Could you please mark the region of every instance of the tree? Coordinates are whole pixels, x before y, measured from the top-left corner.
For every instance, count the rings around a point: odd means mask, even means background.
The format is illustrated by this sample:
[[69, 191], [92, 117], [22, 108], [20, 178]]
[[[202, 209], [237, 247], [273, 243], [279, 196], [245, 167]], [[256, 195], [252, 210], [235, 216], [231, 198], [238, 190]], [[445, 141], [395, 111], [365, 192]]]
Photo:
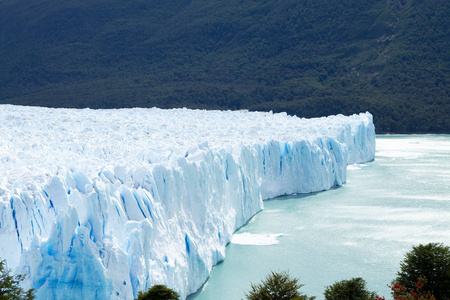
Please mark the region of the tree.
[[176, 292], [164, 285], [154, 285], [149, 289], [145, 292], [139, 292], [137, 297], [136, 300], [178, 300], [180, 299], [180, 295]]
[[24, 275], [11, 275], [9, 270], [7, 270], [5, 266], [6, 262], [5, 260], [0, 260], [0, 299], [17, 300], [31, 300], [36, 298], [33, 293], [35, 289], [29, 289], [28, 291], [24, 291], [20, 286], [20, 282], [24, 279]]
[[249, 300], [308, 300], [308, 299], [312, 300], [316, 297], [309, 297], [299, 292], [299, 290], [303, 285], [298, 283], [298, 279], [294, 278], [290, 278], [289, 274], [285, 272], [271, 272], [262, 283], [255, 285], [251, 284], [252, 288], [250, 292], [245, 296]]
[[326, 300], [366, 300], [375, 299], [376, 294], [367, 290], [366, 283], [364, 279], [360, 277], [356, 278], [353, 278], [349, 280], [344, 280], [336, 282], [332, 285], [327, 287], [324, 294]]
[[405, 259], [400, 264], [401, 270], [398, 274], [396, 281], [408, 289], [415, 288], [417, 283], [422, 278], [424, 278], [425, 283], [423, 287], [423, 291], [430, 291], [437, 299], [442, 300], [450, 299], [450, 248], [440, 243], [428, 243], [430, 244], [414, 246], [412, 250], [405, 255]]

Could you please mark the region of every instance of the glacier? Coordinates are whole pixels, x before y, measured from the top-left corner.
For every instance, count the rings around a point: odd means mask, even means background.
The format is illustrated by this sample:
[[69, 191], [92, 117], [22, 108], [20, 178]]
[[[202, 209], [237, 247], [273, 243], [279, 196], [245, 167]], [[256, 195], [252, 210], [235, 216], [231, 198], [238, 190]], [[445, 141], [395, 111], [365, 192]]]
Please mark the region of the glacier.
[[109, 110], [61, 109], [0, 105], [0, 256], [15, 273], [26, 274], [24, 288], [35, 288], [37, 299], [133, 299], [139, 291], [145, 290], [155, 284], [165, 284], [179, 292], [183, 299], [200, 288], [208, 277], [213, 266], [225, 258], [225, 246], [231, 241], [233, 233], [263, 208], [263, 200], [282, 195], [320, 191], [345, 184], [347, 165], [373, 160], [375, 152], [375, 133], [372, 116], [369, 112], [348, 116], [339, 115], [321, 118], [304, 119], [282, 113], [238, 111], [203, 111], [199, 110], [143, 108]]

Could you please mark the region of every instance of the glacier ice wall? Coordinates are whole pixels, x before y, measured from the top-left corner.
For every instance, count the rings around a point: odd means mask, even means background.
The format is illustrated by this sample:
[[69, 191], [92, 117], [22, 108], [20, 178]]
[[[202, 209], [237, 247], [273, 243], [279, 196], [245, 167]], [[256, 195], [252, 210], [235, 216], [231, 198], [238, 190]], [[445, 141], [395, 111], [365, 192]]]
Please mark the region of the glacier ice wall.
[[207, 278], [213, 265], [224, 259], [225, 247], [235, 230], [242, 226], [263, 207], [263, 199], [288, 194], [325, 190], [345, 182], [347, 164], [373, 160], [375, 151], [375, 133], [371, 115], [367, 113], [346, 117], [341, 115], [307, 120], [281, 114], [249, 112], [144, 109], [90, 110], [53, 109], [0, 105], [0, 213], [0, 258], [7, 260], [7, 266], [18, 273], [28, 274], [25, 285], [36, 289], [38, 299], [132, 299], [138, 292], [161, 282], [180, 292], [183, 298], [197, 290]]

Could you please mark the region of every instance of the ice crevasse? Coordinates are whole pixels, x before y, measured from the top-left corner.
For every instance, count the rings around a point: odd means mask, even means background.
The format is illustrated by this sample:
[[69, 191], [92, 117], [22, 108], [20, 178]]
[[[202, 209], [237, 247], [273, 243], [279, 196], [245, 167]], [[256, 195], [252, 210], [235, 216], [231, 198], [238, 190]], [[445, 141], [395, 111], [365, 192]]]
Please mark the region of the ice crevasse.
[[375, 152], [375, 132], [371, 114], [305, 119], [281, 114], [241, 111], [208, 111], [181, 109], [121, 109], [117, 110], [57, 109], [0, 105], [0, 256], [15, 273], [27, 274], [24, 288], [35, 288], [37, 299], [133, 299], [138, 291], [145, 290], [155, 284], [165, 284], [179, 292], [183, 299], [201, 287], [215, 264], [224, 259], [225, 247], [235, 231], [263, 208], [263, 199], [289, 194], [320, 191], [345, 183], [347, 164], [373, 160]]

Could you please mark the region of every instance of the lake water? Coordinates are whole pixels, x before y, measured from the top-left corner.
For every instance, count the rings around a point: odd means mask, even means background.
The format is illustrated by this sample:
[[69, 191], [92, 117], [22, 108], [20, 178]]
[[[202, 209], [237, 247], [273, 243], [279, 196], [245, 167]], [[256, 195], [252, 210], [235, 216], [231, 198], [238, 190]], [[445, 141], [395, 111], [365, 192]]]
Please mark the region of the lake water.
[[404, 136], [377, 136], [377, 149], [375, 161], [363, 164], [349, 166], [346, 185], [338, 188], [318, 193], [277, 198], [264, 203], [265, 208], [236, 233], [231, 244], [227, 247], [225, 261], [214, 268], [208, 281], [198, 293], [187, 299], [191, 300], [222, 299], [226, 300], [243, 299], [253, 283], [259, 283], [271, 271], [287, 271], [305, 285], [300, 290], [309, 296], [315, 296], [320, 300], [326, 287], [337, 281], [361, 276], [366, 280], [368, 289], [386, 297], [390, 296], [388, 284], [394, 279], [406, 252], [419, 243], [440, 242], [450, 246], [450, 135], [408, 135]]

